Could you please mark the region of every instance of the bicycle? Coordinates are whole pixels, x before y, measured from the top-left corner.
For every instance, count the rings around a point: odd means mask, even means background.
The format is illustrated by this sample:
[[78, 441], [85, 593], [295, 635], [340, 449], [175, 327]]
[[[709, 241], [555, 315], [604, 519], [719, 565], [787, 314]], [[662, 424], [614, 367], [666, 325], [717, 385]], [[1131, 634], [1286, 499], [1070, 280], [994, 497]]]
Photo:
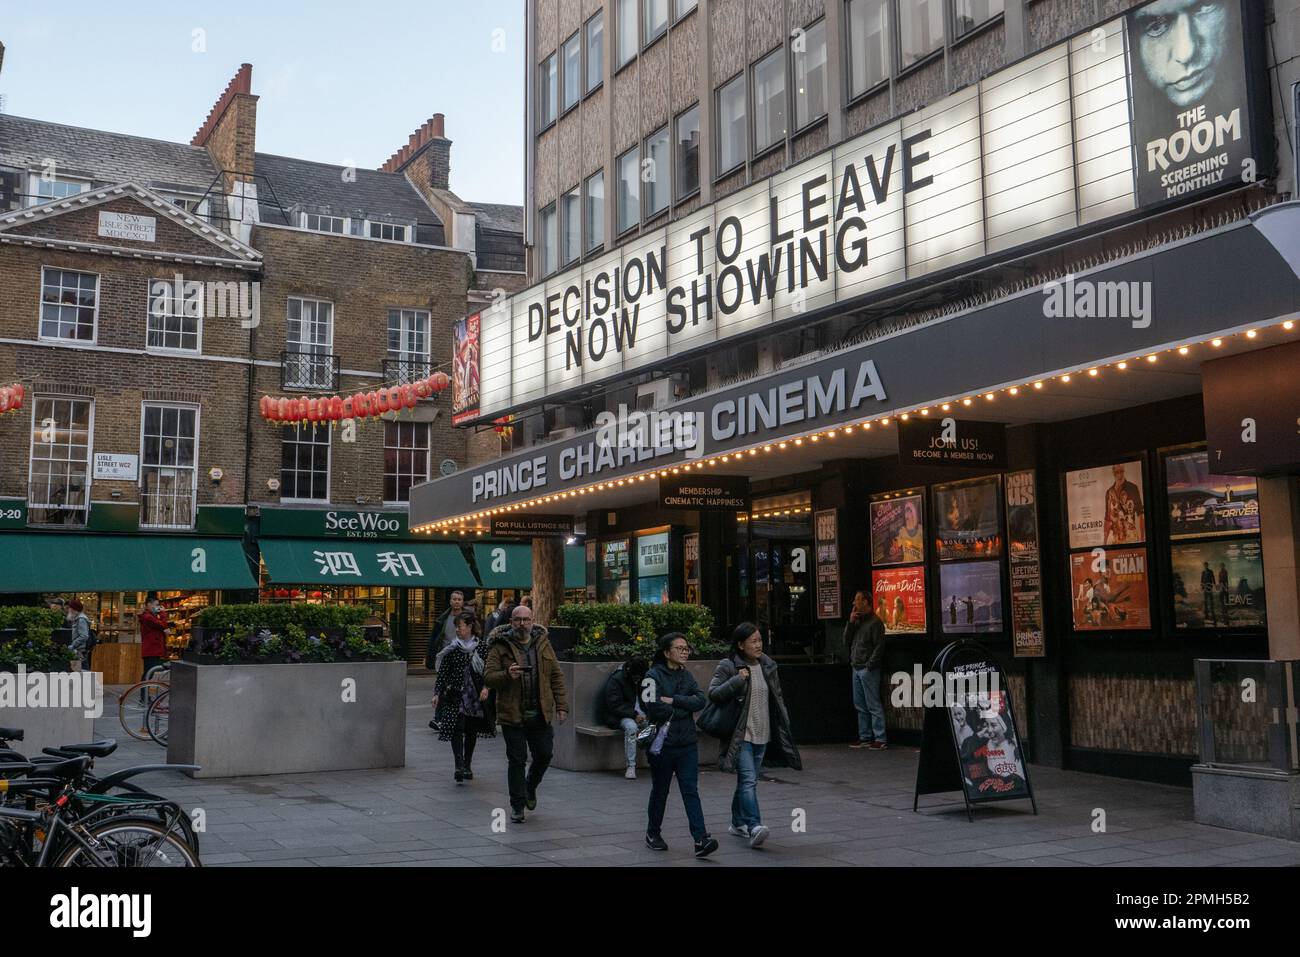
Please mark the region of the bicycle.
[[145, 715], [145, 726], [151, 739], [166, 748], [169, 719], [170, 703], [169, 698], [170, 690], [161, 692], [149, 705]]
[[[119, 720], [125, 732], [131, 737], [138, 740], [158, 740], [150, 734], [148, 722], [148, 710], [158, 696], [169, 690], [169, 662], [164, 662], [149, 669], [144, 678], [129, 687], [119, 698]], [[158, 743], [165, 744], [165, 739]]]

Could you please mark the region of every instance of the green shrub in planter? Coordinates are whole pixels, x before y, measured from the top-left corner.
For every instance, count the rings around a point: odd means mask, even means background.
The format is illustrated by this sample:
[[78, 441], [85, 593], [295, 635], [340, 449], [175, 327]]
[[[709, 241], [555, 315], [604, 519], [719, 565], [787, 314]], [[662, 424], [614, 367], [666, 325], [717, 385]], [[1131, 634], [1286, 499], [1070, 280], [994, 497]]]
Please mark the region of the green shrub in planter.
[[53, 630], [63, 625], [63, 616], [58, 612], [42, 607], [13, 606], [0, 608], [0, 631], [12, 630], [17, 633], [0, 641], [0, 671], [12, 671], [22, 664], [28, 671], [55, 672], [68, 672], [71, 654], [67, 648], [55, 644], [52, 639]]
[[713, 658], [725, 654], [726, 646], [712, 638], [713, 620], [710, 610], [706, 607], [682, 603], [590, 604], [565, 604], [556, 610], [555, 624], [576, 628], [580, 638], [572, 651], [576, 658], [623, 659], [636, 657], [648, 659], [653, 656], [657, 637], [672, 632], [681, 632], [692, 645], [694, 657]]
[[204, 631], [191, 642], [190, 652], [199, 656], [198, 660], [215, 660], [221, 663], [282, 663], [397, 660], [388, 642], [366, 640], [364, 622], [374, 612], [367, 606], [342, 606], [255, 604], [212, 606], [200, 612], [196, 624]]

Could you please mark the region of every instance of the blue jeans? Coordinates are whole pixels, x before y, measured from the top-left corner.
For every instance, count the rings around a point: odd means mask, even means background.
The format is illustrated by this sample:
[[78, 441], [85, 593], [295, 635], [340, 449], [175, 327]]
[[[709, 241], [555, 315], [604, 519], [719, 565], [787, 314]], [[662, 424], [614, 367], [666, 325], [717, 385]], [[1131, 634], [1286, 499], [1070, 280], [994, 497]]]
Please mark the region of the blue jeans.
[[860, 742], [869, 742], [873, 740], [886, 744], [886, 729], [884, 712], [880, 694], [880, 684], [881, 674], [879, 669], [853, 668], [853, 697], [858, 719], [858, 736]]
[[620, 723], [624, 736], [624, 747], [627, 767], [634, 768], [637, 762], [637, 745], [636, 738], [639, 727], [634, 719], [628, 718], [621, 718]]
[[672, 779], [675, 773], [693, 839], [698, 842], [708, 836], [698, 790], [698, 757], [697, 744], [693, 742], [685, 745], [664, 745], [659, 754], [648, 756], [652, 777], [652, 787], [649, 800], [647, 834], [652, 837], [660, 836], [661, 828]]
[[757, 783], [767, 744], [757, 745], [747, 741], [742, 741], [737, 756], [736, 763], [737, 782], [732, 803], [732, 825], [736, 827], [745, 827], [752, 828], [761, 824], [761, 816], [757, 798]]

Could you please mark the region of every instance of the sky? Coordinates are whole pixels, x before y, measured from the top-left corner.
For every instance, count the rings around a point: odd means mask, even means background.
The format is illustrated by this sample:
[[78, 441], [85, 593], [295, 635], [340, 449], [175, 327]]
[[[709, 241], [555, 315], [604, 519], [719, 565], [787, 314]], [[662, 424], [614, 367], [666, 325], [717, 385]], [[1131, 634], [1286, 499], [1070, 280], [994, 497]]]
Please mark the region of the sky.
[[444, 112], [451, 149], [451, 188], [466, 201], [523, 204], [524, 0], [372, 0], [362, 3], [337, 0], [116, 0], [65, 0], [59, 3], [4, 4], [0, 40], [6, 47], [0, 87], [7, 113], [58, 123], [188, 143], [241, 63], [253, 64], [253, 93], [258, 95], [258, 151], [363, 168], [379, 168], [433, 113]]

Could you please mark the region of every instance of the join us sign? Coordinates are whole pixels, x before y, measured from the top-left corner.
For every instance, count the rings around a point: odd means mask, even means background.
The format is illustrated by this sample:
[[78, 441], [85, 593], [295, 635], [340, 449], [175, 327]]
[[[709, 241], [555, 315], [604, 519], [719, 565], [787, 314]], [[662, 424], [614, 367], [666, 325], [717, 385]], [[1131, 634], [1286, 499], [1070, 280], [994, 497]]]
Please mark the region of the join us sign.
[[[1014, 64], [917, 112], [900, 117], [495, 305], [481, 315], [480, 419], [484, 420], [784, 322], [799, 321], [906, 283], [1131, 211], [1142, 202], [1164, 202], [1261, 175], [1237, 162], [1257, 131], [1248, 102], [1236, 100], [1249, 88], [1239, 0], [1205, 0], [1222, 13], [1213, 37], [1196, 36], [1194, 55], [1205, 71], [1192, 78], [1175, 75], [1167, 38], [1182, 36], [1182, 27], [1156, 3], [1121, 17]], [[1160, 98], [1159, 109], [1129, 96], [1131, 85], [1137, 98]]]

